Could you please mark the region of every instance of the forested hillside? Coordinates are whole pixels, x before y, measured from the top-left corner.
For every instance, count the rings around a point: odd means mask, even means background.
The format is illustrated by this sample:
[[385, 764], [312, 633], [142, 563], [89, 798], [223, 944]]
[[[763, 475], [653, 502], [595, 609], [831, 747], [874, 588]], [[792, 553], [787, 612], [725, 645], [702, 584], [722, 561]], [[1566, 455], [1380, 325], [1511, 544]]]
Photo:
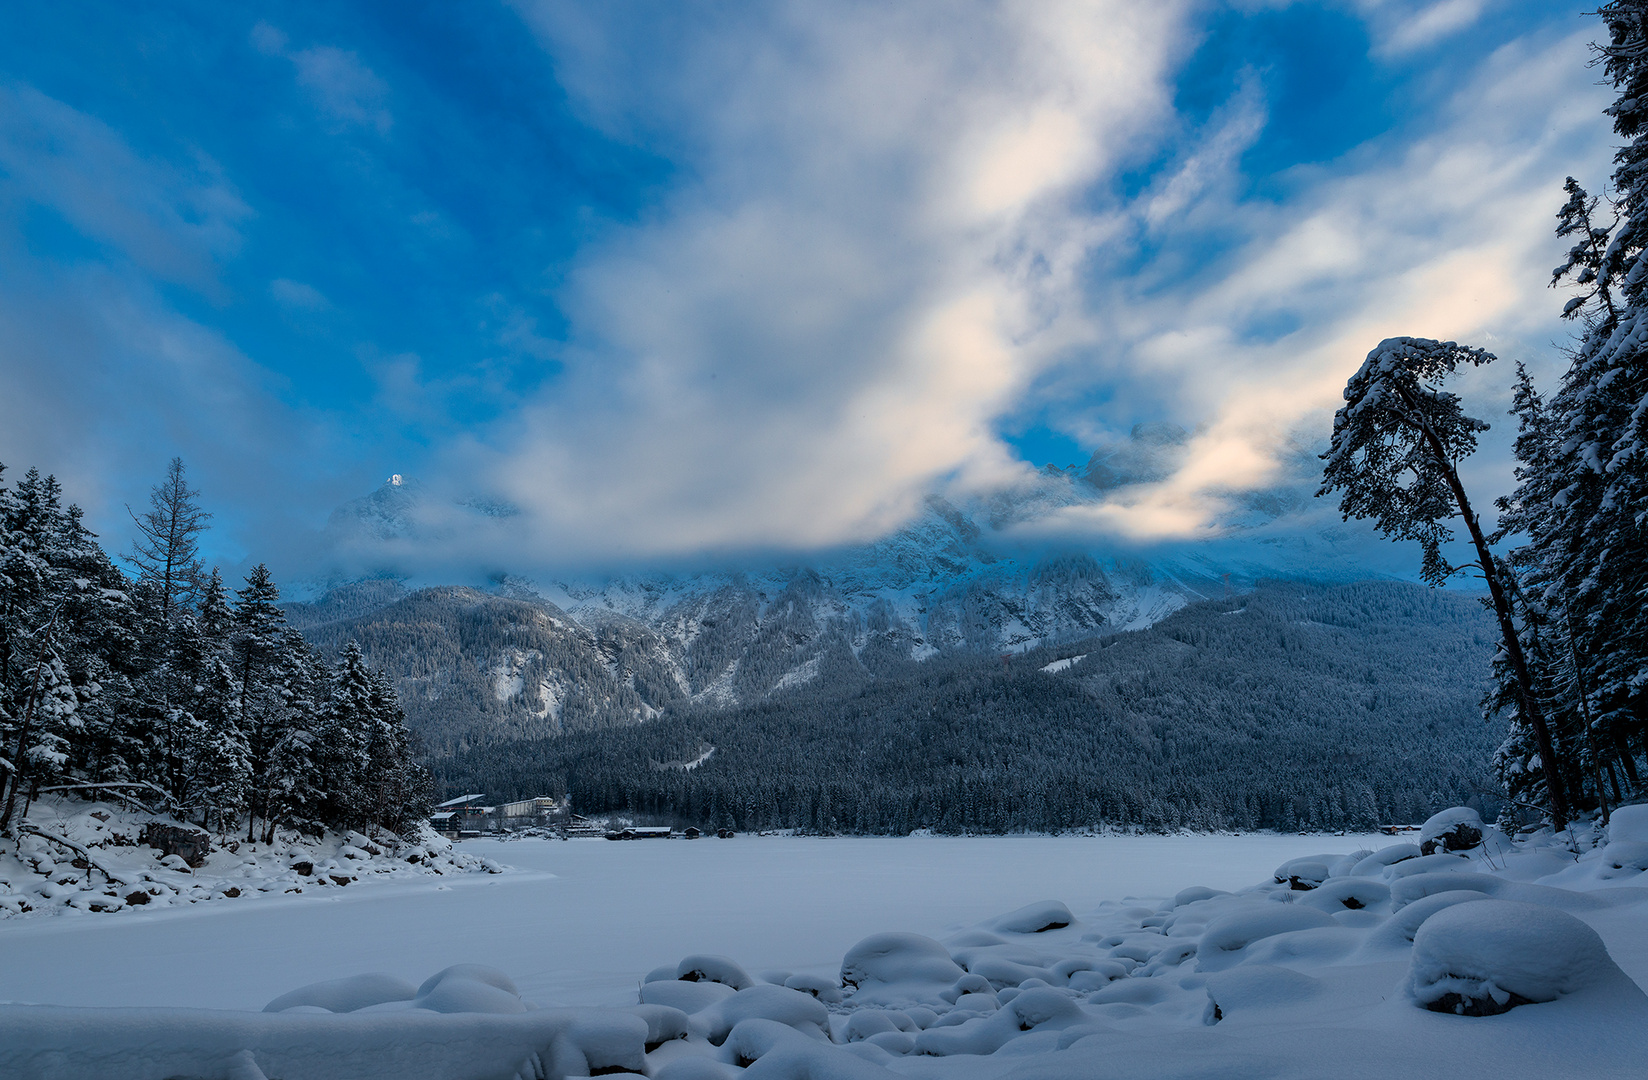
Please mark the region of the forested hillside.
[[[1393, 582], [1323, 587], [1269, 582], [1248, 595], [1193, 605], [1152, 627], [1013, 657], [947, 656], [850, 677], [822, 678], [754, 705], [724, 710], [685, 705], [641, 726], [539, 739], [457, 755], [435, 765], [446, 790], [484, 791], [498, 799], [568, 789], [582, 813], [627, 811], [734, 828], [793, 827], [824, 832], [899, 833], [926, 826], [945, 831], [1055, 830], [1103, 824], [1169, 828], [1333, 828], [1422, 819], [1435, 808], [1481, 799], [1492, 787], [1487, 761], [1504, 732], [1481, 719], [1479, 704], [1489, 673], [1493, 627], [1475, 598]], [[693, 769], [680, 768], [710, 746], [715, 752]]]

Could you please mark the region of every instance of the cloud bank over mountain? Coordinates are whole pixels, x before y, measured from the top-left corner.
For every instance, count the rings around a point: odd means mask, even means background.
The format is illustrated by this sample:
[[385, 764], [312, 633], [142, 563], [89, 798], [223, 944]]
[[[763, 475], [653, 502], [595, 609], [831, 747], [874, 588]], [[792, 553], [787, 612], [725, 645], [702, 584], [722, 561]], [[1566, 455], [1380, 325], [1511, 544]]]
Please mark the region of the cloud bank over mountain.
[[[629, 566], [837, 548], [876, 540], [919, 516], [932, 493], [960, 502], [1027, 484], [1040, 463], [1077, 464], [1145, 422], [1185, 429], [1170, 471], [1048, 510], [1037, 541], [1150, 545], [1216, 536], [1258, 493], [1297, 484], [1346, 377], [1379, 339], [1397, 332], [1463, 339], [1550, 370], [1562, 299], [1543, 288], [1561, 245], [1549, 232], [1566, 174], [1600, 187], [1611, 139], [1585, 46], [1599, 28], [1541, 4], [1411, 3], [1198, 5], [1105, 3], [781, 4], [651, 9], [523, 2], [392, 21], [342, 9], [256, 19], [218, 10], [194, 20], [113, 10], [100, 38], [55, 34], [51, 13], [13, 13], [0, 137], [0, 262], [12, 286], [0, 302], [0, 461], [56, 470], [116, 541], [132, 502], [173, 452], [185, 456], [218, 516], [215, 559], [270, 559], [292, 576], [342, 562], [483, 573], [495, 568]], [[418, 539], [356, 537], [340, 552], [326, 514], [396, 471], [425, 485]], [[1497, 421], [1509, 372], [1489, 369], [1464, 387], [1474, 409]], [[120, 96], [80, 75], [92, 48], [137, 92]], [[1475, 480], [1492, 490], [1507, 474], [1503, 442], [1489, 444]]]

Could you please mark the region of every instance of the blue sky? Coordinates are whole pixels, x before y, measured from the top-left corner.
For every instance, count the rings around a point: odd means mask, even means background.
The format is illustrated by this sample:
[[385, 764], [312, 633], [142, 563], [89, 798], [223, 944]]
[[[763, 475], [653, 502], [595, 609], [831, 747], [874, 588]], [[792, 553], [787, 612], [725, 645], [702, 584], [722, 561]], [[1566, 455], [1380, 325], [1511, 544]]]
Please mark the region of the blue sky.
[[[485, 557], [500, 566], [679, 557], [743, 547], [803, 549], [878, 535], [910, 514], [925, 491], [1008, 484], [1029, 465], [1074, 463], [1139, 420], [1172, 419], [1197, 433], [1187, 465], [1173, 481], [1065, 524], [1146, 539], [1195, 533], [1217, 492], [1271, 482], [1279, 445], [1322, 427], [1344, 378], [1387, 332], [1468, 338], [1550, 372], [1561, 299], [1543, 289], [1559, 251], [1550, 229], [1565, 174], [1600, 190], [1612, 146], [1585, 44], [1598, 30], [1577, 5], [1473, 0], [1295, 3], [489, 3], [470, 4], [12, 4], [0, 13], [0, 462], [55, 471], [112, 542], [169, 457], [182, 454], [218, 519], [210, 551], [229, 564], [265, 557], [295, 575], [318, 565], [317, 533], [333, 506], [403, 472], [447, 496], [509, 502], [522, 512]], [[1472, 388], [1496, 411], [1504, 392], [1490, 377]], [[1503, 457], [1483, 463], [1484, 483], [1503, 476]]]

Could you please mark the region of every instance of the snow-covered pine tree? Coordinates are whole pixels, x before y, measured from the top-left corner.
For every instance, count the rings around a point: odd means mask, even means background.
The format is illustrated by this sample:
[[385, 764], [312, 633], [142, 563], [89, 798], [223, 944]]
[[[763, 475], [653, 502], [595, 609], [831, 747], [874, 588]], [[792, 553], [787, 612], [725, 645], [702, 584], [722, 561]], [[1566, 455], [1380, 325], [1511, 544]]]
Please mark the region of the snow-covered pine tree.
[[316, 731], [315, 762], [321, 787], [317, 813], [320, 821], [357, 829], [367, 824], [373, 815], [370, 752], [377, 728], [372, 677], [358, 643], [347, 642], [332, 677], [329, 700], [320, 711]]
[[287, 686], [282, 686], [285, 616], [278, 604], [279, 594], [265, 564], [258, 564], [247, 576], [245, 586], [237, 591], [228, 650], [230, 665], [238, 686], [237, 706], [248, 751], [249, 767], [247, 798], [247, 841], [256, 839], [259, 819], [272, 828], [277, 794], [277, 748], [288, 732]]
[[433, 808], [433, 781], [427, 769], [419, 762], [416, 742], [408, 726], [392, 681], [383, 670], [372, 671], [374, 732], [369, 749], [368, 791], [373, 801], [372, 821], [402, 835], [426, 820]]
[[327, 672], [297, 631], [288, 627], [282, 630], [276, 663], [271, 676], [283, 705], [266, 769], [265, 840], [272, 840], [277, 825], [319, 833], [327, 826], [320, 808], [323, 799], [322, 782], [316, 758], [321, 749], [316, 736], [326, 692]]
[[[1343, 517], [1372, 518], [1381, 532], [1393, 538], [1417, 541], [1423, 550], [1422, 577], [1434, 587], [1466, 569], [1473, 569], [1484, 579], [1501, 633], [1501, 647], [1515, 682], [1519, 714], [1531, 728], [1544, 763], [1560, 760], [1516, 622], [1511, 589], [1459, 477], [1458, 462], [1476, 450], [1478, 433], [1489, 425], [1464, 413], [1459, 397], [1442, 386], [1463, 362], [1477, 367], [1496, 359], [1484, 350], [1419, 337], [1388, 338], [1375, 347], [1345, 386], [1344, 405], [1337, 411], [1319, 496], [1340, 492]], [[1477, 559], [1460, 567], [1450, 564], [1440, 549], [1454, 537], [1446, 522], [1456, 517], [1465, 524]], [[1559, 830], [1567, 827], [1569, 804], [1559, 768], [1546, 770], [1546, 787], [1553, 821]]]
[[[1569, 199], [1559, 212], [1558, 235], [1578, 238], [1563, 265], [1553, 271], [1553, 285], [1567, 283], [1579, 288], [1562, 313], [1582, 326], [1569, 366], [1549, 404], [1551, 433], [1538, 496], [1545, 501], [1521, 557], [1539, 583], [1541, 603], [1560, 616], [1576, 684], [1584, 687], [1587, 751], [1637, 788], [1635, 755], [1648, 749], [1648, 351], [1648, 142], [1648, 1], [1619, 0], [1600, 9], [1610, 40], [1595, 47], [1598, 61], [1618, 94], [1608, 113], [1624, 142], [1615, 155], [1613, 220], [1604, 223], [1596, 216], [1597, 203], [1571, 178], [1566, 187]], [[1600, 787], [1600, 770], [1593, 770], [1593, 785]]]

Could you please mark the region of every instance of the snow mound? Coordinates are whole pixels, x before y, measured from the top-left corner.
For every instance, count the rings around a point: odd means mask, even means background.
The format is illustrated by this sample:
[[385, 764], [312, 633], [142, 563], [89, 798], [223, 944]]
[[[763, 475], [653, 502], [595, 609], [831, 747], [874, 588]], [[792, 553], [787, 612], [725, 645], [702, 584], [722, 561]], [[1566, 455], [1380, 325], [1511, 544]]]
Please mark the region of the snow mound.
[[1289, 861], [1277, 868], [1273, 873], [1273, 880], [1279, 884], [1288, 884], [1295, 890], [1308, 890], [1318, 886], [1329, 877], [1329, 867], [1338, 862], [1340, 857], [1333, 854], [1300, 857]]
[[1221, 971], [1242, 961], [1241, 953], [1252, 943], [1278, 935], [1297, 931], [1339, 926], [1332, 917], [1321, 911], [1292, 904], [1267, 906], [1261, 909], [1238, 912], [1224, 917], [1210, 924], [1202, 936], [1197, 950], [1198, 970], [1208, 972]]
[[1233, 1012], [1244, 1013], [1253, 1010], [1293, 1005], [1317, 995], [1324, 987], [1319, 979], [1286, 968], [1259, 964], [1250, 964], [1209, 976], [1206, 985], [1208, 1003], [1203, 1023], [1212, 1024], [1221, 1021]]
[[1648, 803], [1618, 807], [1611, 812], [1606, 836], [1610, 842], [1626, 841], [1648, 843]]
[[693, 1023], [712, 1045], [721, 1045], [735, 1027], [745, 1020], [760, 1019], [784, 1025], [810, 1037], [828, 1039], [829, 1011], [815, 997], [800, 991], [773, 985], [758, 985], [741, 990], [694, 1015]]
[[998, 932], [1025, 934], [1038, 934], [1067, 927], [1076, 921], [1067, 906], [1058, 901], [1045, 901], [1028, 905], [991, 921], [986, 924], [989, 928]]
[[705, 981], [718, 983], [729, 986], [736, 990], [743, 990], [754, 985], [756, 981], [736, 962], [724, 956], [710, 955], [693, 955], [685, 958], [676, 966], [675, 978], [682, 981], [693, 982]]
[[1385, 847], [1361, 860], [1349, 871], [1352, 876], [1371, 876], [1380, 874], [1388, 867], [1409, 859], [1418, 858], [1423, 854], [1418, 845], [1407, 843], [1400, 843]]
[[873, 995], [883, 1004], [913, 1003], [932, 1000], [966, 974], [940, 942], [917, 934], [893, 932], [873, 935], [857, 944], [844, 956], [840, 973], [841, 984], [866, 1000]]
[[300, 1006], [318, 1007], [333, 1013], [346, 1013], [387, 1002], [410, 1001], [420, 992], [407, 981], [388, 974], [374, 973], [315, 983], [279, 996], [265, 1006], [264, 1011], [273, 1013]]
[[694, 982], [668, 980], [643, 983], [640, 992], [640, 1003], [668, 1006], [689, 1014], [698, 1012], [734, 995], [736, 991], [722, 983], [704, 981]]
[[1629, 840], [1613, 840], [1603, 850], [1602, 858], [1605, 868], [1599, 871], [1601, 877], [1608, 879], [1634, 876], [1648, 870], [1648, 842]]
[[1618, 971], [1596, 931], [1573, 916], [1546, 906], [1510, 901], [1485, 899], [1451, 906], [1430, 916], [1415, 933], [1407, 990], [1416, 1003], [1429, 1010], [1473, 1016], [1495, 1015], [1520, 1005], [1553, 1001]]
[[827, 1004], [839, 1003], [843, 996], [839, 985], [827, 977], [802, 973], [787, 977], [782, 984], [788, 988], [807, 993]]
[[1330, 879], [1317, 889], [1300, 898], [1296, 903], [1301, 906], [1312, 908], [1330, 913], [1347, 910], [1388, 909], [1391, 898], [1391, 888], [1382, 882], [1364, 878], [1346, 878]]

